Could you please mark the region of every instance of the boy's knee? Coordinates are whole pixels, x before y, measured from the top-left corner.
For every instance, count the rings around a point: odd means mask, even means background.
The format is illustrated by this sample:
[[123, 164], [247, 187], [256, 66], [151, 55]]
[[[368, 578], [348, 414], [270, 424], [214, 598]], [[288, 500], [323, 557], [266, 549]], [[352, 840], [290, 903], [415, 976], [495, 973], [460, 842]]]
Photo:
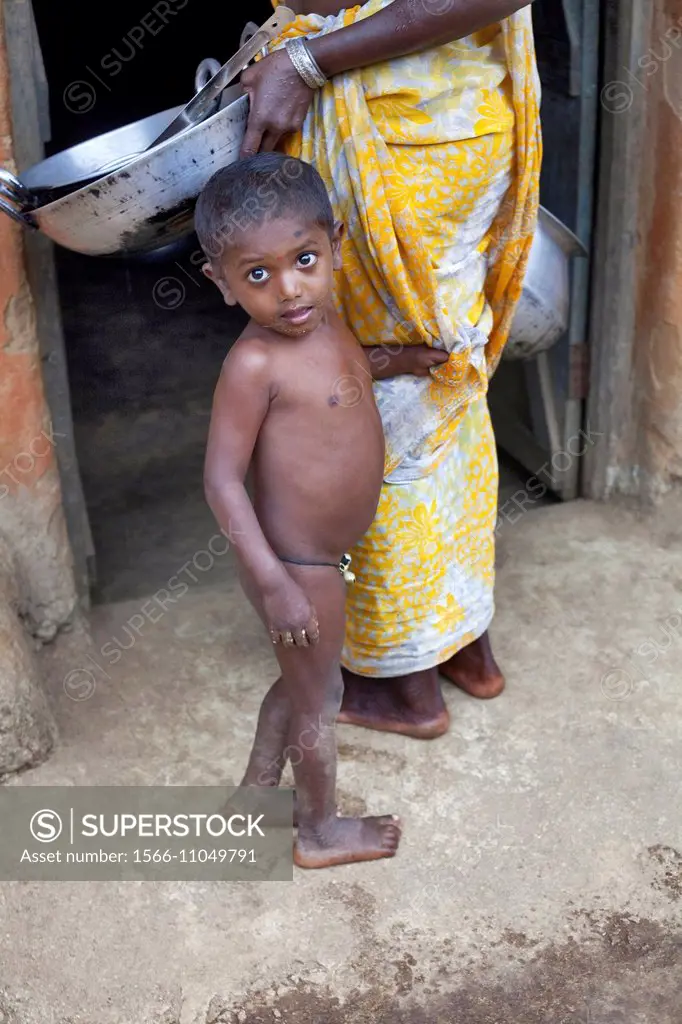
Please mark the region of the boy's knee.
[[334, 677], [330, 680], [326, 689], [326, 694], [331, 708], [336, 707], [337, 711], [341, 703], [344, 691], [344, 685], [342, 676], [340, 670], [334, 674]]
[[335, 728], [336, 721], [342, 702], [344, 689], [343, 682], [339, 673], [339, 679], [330, 680], [325, 688], [324, 695], [321, 702], [319, 715], [320, 729], [328, 731]]
[[312, 716], [301, 722], [299, 731], [292, 738], [301, 758], [312, 751], [326, 750], [335, 736], [336, 722], [338, 708], [320, 712], [317, 716]]

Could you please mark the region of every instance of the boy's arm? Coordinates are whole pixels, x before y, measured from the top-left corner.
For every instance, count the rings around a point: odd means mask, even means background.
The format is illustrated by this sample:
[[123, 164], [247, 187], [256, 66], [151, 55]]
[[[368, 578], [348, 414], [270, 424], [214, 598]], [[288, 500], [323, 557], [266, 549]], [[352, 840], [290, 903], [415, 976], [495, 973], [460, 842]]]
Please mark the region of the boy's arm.
[[371, 346], [365, 349], [373, 379], [379, 380], [402, 375], [428, 376], [431, 368], [447, 362], [449, 356], [447, 352], [424, 345], [407, 346], [398, 344], [392, 345]]
[[[298, 633], [305, 629], [309, 642], [315, 642], [317, 629], [314, 610], [300, 588], [292, 579], [264, 536], [245, 487], [245, 479], [261, 426], [268, 412], [271, 396], [270, 372], [266, 352], [243, 349], [233, 352], [224, 365], [215, 391], [205, 460], [204, 481], [206, 499], [219, 525], [236, 549], [240, 560], [259, 593], [270, 631]], [[294, 640], [306, 647], [305, 637], [297, 636]]]
[[259, 431], [267, 413], [270, 400], [269, 375], [264, 353], [236, 351], [224, 365], [215, 391], [205, 460], [204, 483], [207, 501], [220, 527], [233, 542], [242, 562], [260, 589], [265, 590], [277, 585], [285, 571], [264, 536], [245, 488], [245, 480]]

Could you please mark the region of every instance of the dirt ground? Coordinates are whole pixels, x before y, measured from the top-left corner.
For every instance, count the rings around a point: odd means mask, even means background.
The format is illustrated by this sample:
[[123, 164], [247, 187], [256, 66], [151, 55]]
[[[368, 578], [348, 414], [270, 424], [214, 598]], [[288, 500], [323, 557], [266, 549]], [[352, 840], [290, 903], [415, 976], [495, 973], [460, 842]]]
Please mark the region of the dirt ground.
[[[682, 1020], [682, 844], [679, 797], [682, 627], [682, 503], [674, 500], [653, 519], [583, 502], [528, 511], [504, 527], [500, 540], [495, 646], [508, 678], [507, 691], [493, 703], [476, 702], [450, 687], [445, 691], [453, 722], [449, 735], [430, 744], [344, 727], [339, 730], [341, 811], [400, 813], [405, 827], [403, 846], [394, 861], [294, 874], [293, 883], [5, 883], [0, 886], [0, 1023], [5, 1024], [293, 1024], [680, 1024]], [[260, 700], [276, 669], [271, 652], [238, 589], [227, 554], [213, 581], [205, 577], [139, 638], [112, 669], [101, 656], [102, 645], [119, 639], [144, 598], [97, 606], [92, 613], [92, 644], [80, 629], [62, 637], [42, 654], [62, 737], [51, 761], [13, 781], [15, 785], [220, 785], [238, 780], [245, 762]]]

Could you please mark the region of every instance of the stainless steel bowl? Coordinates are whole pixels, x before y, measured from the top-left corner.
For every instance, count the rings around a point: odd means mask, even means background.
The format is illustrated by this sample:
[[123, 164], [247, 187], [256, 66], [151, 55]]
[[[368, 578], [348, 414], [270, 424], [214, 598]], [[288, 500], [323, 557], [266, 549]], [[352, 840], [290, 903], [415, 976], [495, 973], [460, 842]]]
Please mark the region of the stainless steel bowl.
[[[225, 91], [221, 109], [203, 122], [145, 152], [146, 148], [182, 108], [173, 108], [74, 147], [26, 171], [20, 180], [6, 171], [0, 171], [0, 210], [29, 227], [40, 230], [58, 244], [73, 251], [92, 256], [129, 255], [157, 250], [192, 232], [194, 203], [214, 171], [238, 159], [248, 117], [248, 98], [238, 84]], [[106, 173], [108, 162], [117, 168]], [[74, 189], [74, 175], [80, 186]]]
[[587, 256], [587, 252], [578, 238], [559, 220], [543, 207], [540, 206], [536, 231], [531, 250], [521, 297], [518, 303], [508, 340], [503, 355], [506, 360], [530, 359], [551, 348], [568, 328], [570, 312], [570, 262], [574, 256]]

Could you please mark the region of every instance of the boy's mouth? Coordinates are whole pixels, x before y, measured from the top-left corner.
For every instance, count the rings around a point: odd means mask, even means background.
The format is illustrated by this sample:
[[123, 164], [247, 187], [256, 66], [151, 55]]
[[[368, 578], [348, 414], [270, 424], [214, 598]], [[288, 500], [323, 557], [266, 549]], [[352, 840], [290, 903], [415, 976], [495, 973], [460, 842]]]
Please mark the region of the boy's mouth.
[[292, 325], [299, 326], [306, 323], [314, 311], [315, 306], [299, 306], [290, 309], [281, 314], [281, 319], [285, 320]]

